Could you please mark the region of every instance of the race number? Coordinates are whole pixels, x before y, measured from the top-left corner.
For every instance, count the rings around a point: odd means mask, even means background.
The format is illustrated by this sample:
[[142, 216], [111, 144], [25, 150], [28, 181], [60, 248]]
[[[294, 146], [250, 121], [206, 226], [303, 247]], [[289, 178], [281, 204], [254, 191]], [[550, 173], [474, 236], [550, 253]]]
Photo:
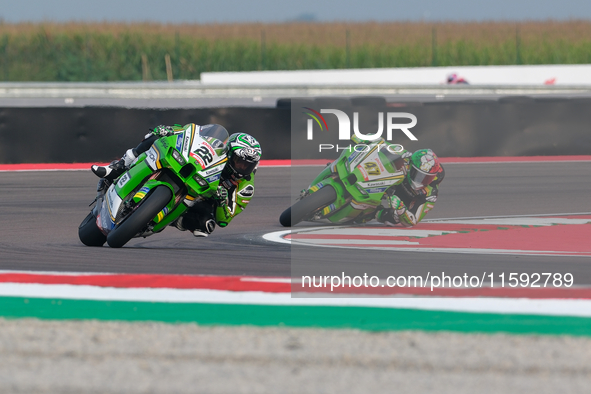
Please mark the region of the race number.
[[365, 164], [364, 162], [364, 167], [366, 170], [368, 175], [373, 175], [377, 176], [381, 174], [381, 172], [378, 166], [375, 162], [366, 162]]
[[194, 154], [195, 155], [199, 157], [203, 162], [203, 166], [206, 167], [213, 162], [213, 156], [211, 152], [205, 146], [201, 146], [193, 152]]

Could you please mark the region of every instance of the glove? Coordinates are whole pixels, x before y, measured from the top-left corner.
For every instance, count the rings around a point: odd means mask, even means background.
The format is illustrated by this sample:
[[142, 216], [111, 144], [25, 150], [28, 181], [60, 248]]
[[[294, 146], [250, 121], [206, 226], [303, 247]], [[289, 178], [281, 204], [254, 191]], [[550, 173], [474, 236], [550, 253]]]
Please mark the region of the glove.
[[174, 134], [174, 130], [172, 126], [158, 125], [151, 133], [159, 137], [166, 137], [171, 135]]
[[401, 215], [405, 213], [406, 209], [406, 207], [404, 203], [398, 196], [394, 195], [393, 195], [388, 198], [386, 202], [389, 206], [386, 208], [389, 208], [393, 209], [396, 214], [397, 215]]
[[401, 216], [403, 216], [407, 213], [413, 215], [409, 212], [407, 212], [405, 205], [401, 199], [397, 195], [387, 196], [382, 202], [383, 209], [379, 210], [376, 215], [376, 220], [389, 226], [394, 226], [401, 223], [405, 225], [401, 219]]
[[228, 193], [227, 189], [224, 187], [220, 185], [217, 189], [216, 193], [214, 197], [218, 202], [221, 205], [227, 205]]

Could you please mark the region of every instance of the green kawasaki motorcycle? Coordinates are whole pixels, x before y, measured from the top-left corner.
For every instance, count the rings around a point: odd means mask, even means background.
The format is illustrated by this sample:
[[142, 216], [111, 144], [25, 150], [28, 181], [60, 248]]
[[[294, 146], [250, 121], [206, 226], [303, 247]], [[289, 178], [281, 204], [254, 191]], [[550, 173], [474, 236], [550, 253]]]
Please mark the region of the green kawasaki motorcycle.
[[95, 206], [79, 226], [79, 238], [86, 246], [102, 246], [106, 241], [110, 247], [119, 248], [135, 237], [145, 237], [159, 232], [186, 212], [189, 207], [202, 200], [212, 197], [216, 192], [224, 166], [227, 160], [224, 149], [229, 137], [226, 130], [214, 136], [200, 135], [193, 123], [181, 133], [158, 139], [149, 150], [141, 154], [128, 171], [124, 173], [109, 187], [101, 187], [100, 181]]
[[344, 150], [338, 159], [330, 164], [316, 177], [308, 188], [302, 191], [296, 203], [281, 214], [280, 222], [284, 227], [289, 227], [303, 221], [313, 221], [326, 219], [330, 222], [339, 224], [352, 222], [374, 212], [382, 203], [383, 194], [389, 187], [402, 183], [405, 175], [404, 160], [399, 153], [394, 151], [395, 146], [386, 143], [381, 139], [370, 145], [357, 145], [350, 150]]

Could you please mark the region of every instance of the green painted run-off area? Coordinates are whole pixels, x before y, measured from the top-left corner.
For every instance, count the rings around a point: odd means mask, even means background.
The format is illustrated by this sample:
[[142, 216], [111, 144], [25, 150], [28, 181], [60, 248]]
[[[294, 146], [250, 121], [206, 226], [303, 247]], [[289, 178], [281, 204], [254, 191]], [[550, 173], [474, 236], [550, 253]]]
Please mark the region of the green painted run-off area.
[[253, 305], [193, 303], [137, 302], [29, 298], [13, 297], [0, 297], [0, 316], [8, 318], [71, 319], [86, 319], [132, 321], [156, 321], [170, 323], [195, 323], [203, 325], [240, 325], [273, 326], [344, 329], [356, 329], [376, 331], [391, 330], [412, 330], [441, 331], [526, 334], [591, 336], [591, 318], [577, 317], [479, 313], [364, 307], [309, 306]]

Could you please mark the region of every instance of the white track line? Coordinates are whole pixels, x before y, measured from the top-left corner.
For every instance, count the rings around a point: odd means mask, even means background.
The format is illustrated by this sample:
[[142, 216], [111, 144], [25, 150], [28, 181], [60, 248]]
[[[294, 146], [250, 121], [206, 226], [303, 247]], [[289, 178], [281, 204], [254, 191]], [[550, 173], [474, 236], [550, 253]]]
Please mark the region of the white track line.
[[[566, 214], [557, 213], [556, 214], [522, 215], [454, 218], [446, 219], [433, 219], [424, 221], [425, 223], [464, 224], [523, 225], [547, 225], [551, 223], [574, 224], [587, 224], [591, 219], [580, 219], [562, 218], [558, 216], [568, 216], [587, 215], [591, 213], [574, 213]], [[380, 250], [398, 252], [454, 253], [465, 254], [483, 254], [545, 256], [576, 257], [582, 257], [589, 258], [589, 253], [576, 254], [557, 251], [541, 251], [467, 248], [431, 248], [409, 247], [386, 247], [372, 246], [370, 250]], [[354, 235], [360, 231], [368, 235], [389, 235], [388, 230], [395, 236], [398, 229], [384, 226], [383, 230], [374, 228], [364, 229], [365, 226], [316, 226], [295, 229], [294, 233], [311, 233], [325, 231], [332, 231], [336, 234], [349, 234]], [[292, 241], [284, 238], [287, 234], [292, 233], [292, 229], [264, 234], [263, 238], [269, 241], [288, 244], [329, 248], [358, 249], [362, 246], [353, 246], [349, 247], [344, 244], [333, 240], [296, 240]], [[416, 231], [418, 235], [424, 235], [425, 230], [399, 229], [399, 231], [412, 232]], [[361, 240], [359, 242], [376, 244], [384, 244], [384, 241]], [[351, 244], [351, 239], [346, 242]], [[553, 219], [550, 217], [558, 217]]]
[[357, 297], [353, 298], [349, 295], [328, 297], [313, 293], [298, 293], [294, 299], [291, 293], [242, 292], [218, 290], [191, 289], [107, 288], [92, 286], [63, 285], [21, 284], [4, 283], [0, 285], [0, 296], [32, 298], [111, 301], [146, 302], [235, 304], [246, 305], [360, 307], [393, 308], [401, 308], [464, 312], [566, 316], [591, 317], [591, 300], [577, 299], [547, 299], [505, 298], [402, 297]]

